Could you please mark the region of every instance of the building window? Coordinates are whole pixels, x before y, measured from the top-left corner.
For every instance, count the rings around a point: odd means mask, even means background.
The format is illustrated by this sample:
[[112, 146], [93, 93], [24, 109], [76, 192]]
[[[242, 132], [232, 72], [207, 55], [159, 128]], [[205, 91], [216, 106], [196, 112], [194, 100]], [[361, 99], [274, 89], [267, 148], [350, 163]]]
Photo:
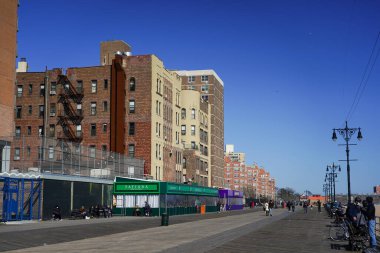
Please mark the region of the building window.
[[195, 82], [195, 76], [188, 76], [188, 83]]
[[108, 126], [107, 123], [103, 123], [102, 128], [103, 133], [106, 133], [107, 131]]
[[195, 136], [195, 125], [191, 125], [191, 135], [194, 136]]
[[92, 80], [91, 83], [91, 93], [96, 93], [97, 91], [97, 80]]
[[14, 156], [14, 160], [20, 160], [20, 148], [16, 147], [18, 148], [15, 148]]
[[104, 88], [105, 90], [108, 89], [108, 79], [104, 79]]
[[91, 158], [95, 158], [96, 156], [96, 152], [95, 145], [90, 145], [89, 148], [89, 157]]
[[181, 111], [181, 119], [186, 119], [186, 109], [182, 108]]
[[204, 92], [208, 93], [209, 89], [209, 85], [207, 83], [206, 85], [202, 85], [201, 87], [201, 91]]
[[102, 145], [101, 148], [102, 148], [102, 152], [103, 156], [105, 156], [107, 151], [107, 145]]
[[49, 146], [48, 149], [48, 158], [51, 160], [55, 159], [54, 158], [54, 147], [53, 146]]
[[108, 112], [108, 102], [107, 101], [103, 101], [103, 110], [104, 112]]
[[28, 108], [28, 114], [31, 115], [32, 115], [32, 105], [29, 105]]
[[55, 137], [55, 125], [54, 124], [50, 124], [49, 127], [49, 137]]
[[96, 124], [91, 124], [91, 127], [90, 132], [91, 136], [96, 136]]
[[44, 96], [45, 94], [45, 85], [44, 84], [40, 84], [40, 96]]
[[27, 155], [27, 157], [30, 157], [31, 151], [31, 147], [29, 146], [28, 145], [26, 149]]
[[132, 77], [131, 79], [130, 77], [129, 86], [129, 90], [131, 91], [135, 91], [136, 85], [136, 81], [134, 77]]
[[29, 135], [30, 137], [32, 130], [31, 126], [27, 126], [27, 135]]
[[128, 131], [129, 135], [135, 135], [135, 122], [129, 122], [129, 133]]
[[135, 113], [135, 100], [129, 100], [129, 113]]
[[29, 95], [31, 95], [33, 91], [33, 85], [31, 84], [29, 84], [29, 88], [28, 89]]
[[90, 115], [96, 115], [96, 109], [97, 105], [96, 102], [91, 102]]
[[39, 117], [44, 117], [44, 105], [39, 105]]
[[76, 89], [78, 93], [82, 93], [83, 91], [83, 81], [81, 80], [77, 80], [77, 88]]
[[17, 97], [22, 97], [23, 91], [23, 86], [22, 85], [18, 85], [17, 88]]
[[43, 134], [43, 126], [39, 126], [38, 133], [40, 137], [43, 136], [44, 132]]
[[128, 153], [129, 157], [132, 157], [132, 159], [135, 155], [135, 145], [133, 144], [129, 144], [128, 147]]
[[194, 107], [191, 111], [191, 118], [194, 119], [196, 118], [195, 110]]
[[51, 103], [50, 106], [50, 117], [52, 117], [56, 116], [56, 104], [55, 103]]
[[50, 96], [51, 95], [56, 95], [56, 82], [51, 82]]
[[208, 82], [208, 76], [206, 75], [202, 75], [201, 77], [201, 81], [204, 82]]
[[22, 106], [16, 106], [16, 118], [21, 119], [22, 115]]
[[186, 135], [186, 125], [182, 125], [181, 128], [181, 135]]
[[76, 128], [76, 137], [80, 138], [82, 135], [82, 130], [81, 125], [77, 125]]
[[41, 159], [43, 159], [43, 151], [41, 147], [39, 145], [37, 148], [38, 153], [38, 157], [39, 161]]
[[15, 129], [15, 135], [16, 137], [20, 137], [21, 135], [21, 127], [20, 126], [16, 126]]
[[191, 144], [191, 149], [196, 149], [196, 145], [194, 141], [192, 141]]

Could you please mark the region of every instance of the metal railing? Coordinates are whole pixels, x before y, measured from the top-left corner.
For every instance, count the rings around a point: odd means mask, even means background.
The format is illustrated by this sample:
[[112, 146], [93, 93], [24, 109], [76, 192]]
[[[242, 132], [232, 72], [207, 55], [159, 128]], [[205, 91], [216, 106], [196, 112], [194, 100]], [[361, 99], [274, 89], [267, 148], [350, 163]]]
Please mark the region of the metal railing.
[[6, 145], [0, 145], [0, 153], [2, 154], [0, 164], [0, 172], [29, 173], [39, 173], [91, 177], [113, 180], [115, 176], [121, 176], [137, 178], [144, 178], [144, 161], [140, 159], [132, 158], [122, 154], [96, 149], [92, 146], [84, 146], [77, 143], [63, 141], [52, 138], [33, 136], [23, 136], [19, 137], [14, 137], [10, 144]]

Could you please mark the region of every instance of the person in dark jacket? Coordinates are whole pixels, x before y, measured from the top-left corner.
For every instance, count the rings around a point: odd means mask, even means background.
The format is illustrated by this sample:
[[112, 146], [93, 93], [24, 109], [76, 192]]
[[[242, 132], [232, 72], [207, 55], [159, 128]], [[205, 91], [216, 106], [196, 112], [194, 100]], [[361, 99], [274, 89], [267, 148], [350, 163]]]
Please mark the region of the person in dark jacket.
[[376, 234], [375, 229], [376, 225], [375, 214], [375, 207], [373, 203], [373, 198], [370, 196], [369, 195], [366, 199], [367, 205], [365, 210], [363, 210], [364, 214], [366, 217], [368, 223], [368, 227], [370, 239], [370, 247], [372, 248], [376, 248], [377, 243], [376, 240]]
[[59, 206], [60, 205], [56, 205], [53, 210], [53, 219], [56, 220], [61, 220], [61, 210]]
[[269, 215], [272, 216], [272, 209], [274, 208], [274, 204], [273, 200], [270, 200], [269, 203]]

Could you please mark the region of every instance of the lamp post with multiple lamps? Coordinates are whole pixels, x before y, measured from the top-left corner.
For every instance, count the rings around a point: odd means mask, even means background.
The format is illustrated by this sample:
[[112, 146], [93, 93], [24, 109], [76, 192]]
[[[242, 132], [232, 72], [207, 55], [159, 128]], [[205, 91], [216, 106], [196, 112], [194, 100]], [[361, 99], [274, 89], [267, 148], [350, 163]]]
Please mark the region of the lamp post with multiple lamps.
[[326, 183], [324, 184], [323, 185], [323, 189], [325, 196], [325, 203], [329, 202], [328, 201], [328, 199], [326, 198], [328, 198], [327, 194], [328, 190], [328, 184]]
[[337, 140], [337, 136], [336, 132], [338, 132], [344, 139], [346, 143], [345, 145], [346, 147], [346, 160], [345, 160], [347, 164], [347, 173], [348, 193], [348, 203], [351, 203], [351, 192], [350, 173], [350, 163], [349, 154], [349, 145], [357, 145], [355, 144], [349, 144], [349, 142], [353, 134], [358, 131], [357, 139], [360, 141], [363, 137], [362, 138], [361, 128], [348, 128], [347, 121], [345, 123], [345, 128], [341, 128], [333, 129], [333, 133], [332, 140], [335, 141]]
[[335, 187], [335, 183], [337, 176], [337, 172], [336, 174], [337, 169], [340, 173], [341, 170], [340, 165], [335, 165], [334, 163], [331, 165], [327, 165], [326, 171], [326, 175], [325, 182], [327, 178], [328, 179], [330, 184], [330, 191], [331, 201], [335, 202], [336, 200]]

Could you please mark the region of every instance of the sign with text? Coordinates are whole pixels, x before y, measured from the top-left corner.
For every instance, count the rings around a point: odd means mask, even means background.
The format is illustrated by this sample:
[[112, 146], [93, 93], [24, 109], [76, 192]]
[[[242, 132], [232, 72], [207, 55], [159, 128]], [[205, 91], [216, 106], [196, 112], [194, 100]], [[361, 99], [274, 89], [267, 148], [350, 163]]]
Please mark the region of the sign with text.
[[117, 183], [119, 182], [115, 182], [114, 185], [114, 193], [117, 194], [146, 194], [159, 193], [159, 183], [140, 183], [136, 182], [132, 183], [123, 182]]

